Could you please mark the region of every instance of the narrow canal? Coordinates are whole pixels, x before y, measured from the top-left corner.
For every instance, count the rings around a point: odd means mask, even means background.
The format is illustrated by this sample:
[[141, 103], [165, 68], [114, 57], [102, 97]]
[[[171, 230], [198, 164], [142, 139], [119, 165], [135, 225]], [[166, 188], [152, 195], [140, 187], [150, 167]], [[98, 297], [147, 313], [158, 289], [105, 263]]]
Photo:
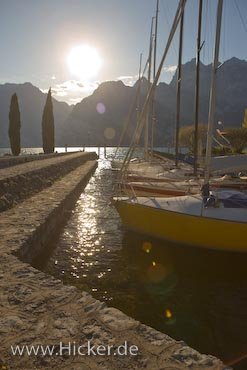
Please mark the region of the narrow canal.
[[61, 279], [67, 284], [76, 285], [79, 289], [89, 291], [96, 298], [106, 302], [138, 320], [159, 330], [178, 340], [183, 340], [189, 345], [203, 353], [214, 354], [226, 363], [239, 362], [232, 368], [240, 370], [247, 369], [247, 360], [239, 361], [247, 354], [247, 256], [216, 252], [178, 246], [145, 237], [122, 230], [119, 216], [110, 202], [116, 173], [111, 170], [110, 161], [103, 158], [102, 153], [98, 169], [77, 202], [70, 218], [60, 234], [49, 247], [50, 255], [44, 257], [39, 267], [44, 271]]

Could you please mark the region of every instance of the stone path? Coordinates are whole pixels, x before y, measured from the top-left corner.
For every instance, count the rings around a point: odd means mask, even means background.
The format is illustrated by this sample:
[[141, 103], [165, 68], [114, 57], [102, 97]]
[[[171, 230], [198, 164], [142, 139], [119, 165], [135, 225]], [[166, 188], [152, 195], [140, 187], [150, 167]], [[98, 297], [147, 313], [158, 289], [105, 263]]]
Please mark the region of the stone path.
[[90, 153], [84, 152], [77, 152], [75, 153], [61, 156], [44, 159], [41, 161], [33, 161], [9, 167], [10, 168], [0, 169], [0, 181], [18, 176], [24, 175], [30, 172], [36, 171], [49, 166], [55, 165], [62, 164], [75, 158], [81, 158], [85, 157], [85, 159], [87, 158]]
[[26, 163], [32, 161], [42, 160], [54, 157], [64, 156], [65, 155], [72, 154], [72, 152], [70, 153], [61, 153], [41, 154], [30, 154], [15, 156], [10, 155], [0, 156], [0, 169], [1, 169], [15, 165], [20, 165], [18, 164]]
[[54, 157], [47, 159], [40, 160], [18, 165], [3, 169], [0, 169], [0, 212], [4, 211], [14, 206], [25, 199], [47, 187], [51, 186], [54, 181], [70, 172], [80, 165], [88, 160], [96, 159], [96, 153], [88, 153], [78, 152], [76, 153]]

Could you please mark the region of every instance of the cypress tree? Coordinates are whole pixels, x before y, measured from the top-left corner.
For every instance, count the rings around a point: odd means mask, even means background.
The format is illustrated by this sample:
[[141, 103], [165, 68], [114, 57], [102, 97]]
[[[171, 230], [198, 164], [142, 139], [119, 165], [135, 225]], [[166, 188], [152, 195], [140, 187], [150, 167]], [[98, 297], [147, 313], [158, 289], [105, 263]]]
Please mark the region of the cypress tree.
[[16, 93], [12, 95], [11, 99], [9, 115], [9, 127], [8, 132], [11, 149], [13, 155], [17, 156], [19, 155], [21, 150], [20, 145], [20, 131], [21, 125], [20, 118], [20, 114], [18, 100], [17, 95]]
[[45, 154], [53, 153], [54, 151], [54, 122], [53, 109], [51, 93], [51, 87], [48, 92], [48, 93], [45, 105], [43, 112], [42, 121], [42, 131], [43, 149]]

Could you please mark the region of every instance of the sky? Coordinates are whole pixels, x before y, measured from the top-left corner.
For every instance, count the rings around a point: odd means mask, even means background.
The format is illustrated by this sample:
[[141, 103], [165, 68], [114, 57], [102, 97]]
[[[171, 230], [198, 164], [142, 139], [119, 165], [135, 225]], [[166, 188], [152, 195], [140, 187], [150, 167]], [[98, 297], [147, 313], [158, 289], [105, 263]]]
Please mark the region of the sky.
[[[73, 104], [81, 101], [83, 97], [90, 95], [97, 86], [104, 81], [121, 79], [126, 85], [133, 85], [138, 75], [140, 53], [143, 53], [143, 66], [147, 59], [149, 44], [151, 19], [155, 14], [156, 0], [0, 0], [0, 32], [1, 38], [0, 79], [1, 84], [8, 82], [15, 83], [30, 82], [45, 92], [52, 86], [53, 96], [58, 100]], [[246, 60], [247, 56], [246, 40], [247, 36], [247, 0], [224, 0], [221, 38], [220, 57], [222, 62], [234, 56]], [[87, 78], [78, 75], [69, 66], [67, 60], [71, 50], [79, 45], [86, 45], [96, 49], [101, 61], [100, 67], [95, 75]], [[196, 43], [198, 4], [198, 0], [187, 0], [185, 11], [184, 30], [183, 63], [190, 61], [196, 55]], [[203, 63], [208, 64], [212, 62], [217, 0], [204, 0], [203, 13], [202, 38], [205, 42], [201, 54]], [[178, 4], [178, 0], [159, 0], [158, 36], [157, 47], [157, 64], [158, 66], [164, 50], [175, 12]], [[178, 31], [177, 31], [163, 68], [160, 81], [170, 82], [176, 68], [178, 56]]]

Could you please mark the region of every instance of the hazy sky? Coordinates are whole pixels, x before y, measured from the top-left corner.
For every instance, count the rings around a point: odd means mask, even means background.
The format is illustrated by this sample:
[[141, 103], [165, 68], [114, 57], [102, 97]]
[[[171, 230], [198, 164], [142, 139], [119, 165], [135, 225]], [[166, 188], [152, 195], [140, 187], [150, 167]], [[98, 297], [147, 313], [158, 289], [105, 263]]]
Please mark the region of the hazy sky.
[[[143, 64], [146, 60], [148, 48], [151, 18], [155, 13], [156, 0], [0, 0], [0, 30], [1, 40], [0, 83], [11, 82], [21, 83], [29, 81], [44, 91], [52, 86], [54, 97], [70, 104], [78, 101], [86, 95], [90, 94], [97, 84], [106, 80], [116, 80], [120, 78], [127, 84], [133, 84], [138, 72], [139, 56], [143, 51]], [[241, 59], [247, 59], [246, 41], [247, 37], [247, 0], [224, 0], [223, 22], [222, 27], [221, 60], [223, 61], [235, 56]], [[72, 48], [83, 43], [96, 48], [102, 60], [102, 65], [97, 75], [87, 81], [82, 81], [69, 70], [66, 60]], [[187, 0], [185, 12], [183, 63], [191, 60], [195, 55], [198, 5], [198, 0]], [[216, 0], [204, 0], [202, 33], [205, 45], [202, 51], [202, 61], [207, 64], [211, 62], [215, 27]], [[178, 2], [178, 0], [160, 0], [158, 47], [157, 63], [163, 52]], [[169, 83], [177, 63], [178, 45], [177, 34], [164, 67], [161, 80]]]

